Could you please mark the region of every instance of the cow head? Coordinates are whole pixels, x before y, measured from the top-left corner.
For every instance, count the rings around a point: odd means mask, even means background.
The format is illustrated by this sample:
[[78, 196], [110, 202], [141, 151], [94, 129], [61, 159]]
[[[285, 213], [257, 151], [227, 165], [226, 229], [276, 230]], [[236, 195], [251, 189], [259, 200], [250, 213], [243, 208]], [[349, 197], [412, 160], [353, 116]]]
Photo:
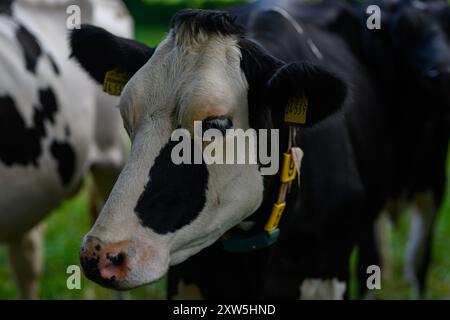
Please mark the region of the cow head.
[[242, 129], [278, 127], [285, 105], [289, 99], [305, 94], [310, 101], [307, 122], [312, 126], [340, 108], [345, 98], [345, 86], [338, 78], [319, 67], [303, 63], [285, 64], [266, 53], [257, 45], [245, 37], [241, 29], [228, 14], [222, 12], [187, 10], [179, 13], [172, 19], [170, 32], [155, 50], [130, 40], [116, 37], [98, 27], [86, 26], [70, 35], [73, 55], [94, 79], [102, 83], [108, 70], [116, 69], [126, 73], [130, 79], [122, 92], [120, 109], [124, 124], [132, 142], [130, 157], [97, 221], [84, 240], [81, 251], [81, 262], [87, 276], [100, 284], [118, 289], [127, 289], [157, 280], [165, 274], [169, 266], [179, 263], [216, 241], [228, 230], [256, 211], [262, 202], [264, 190], [263, 178], [257, 164], [174, 164], [170, 156], [175, 144], [170, 141], [172, 132], [179, 127], [195, 135], [193, 121], [202, 121], [205, 127], [223, 130], [233, 127]]

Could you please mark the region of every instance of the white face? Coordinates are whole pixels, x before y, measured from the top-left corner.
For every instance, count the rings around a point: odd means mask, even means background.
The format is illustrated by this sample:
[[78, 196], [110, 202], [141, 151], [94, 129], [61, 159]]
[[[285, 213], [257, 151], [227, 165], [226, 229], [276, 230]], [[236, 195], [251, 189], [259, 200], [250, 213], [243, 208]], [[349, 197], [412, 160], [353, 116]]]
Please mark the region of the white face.
[[156, 50], [151, 58], [129, 81], [123, 92], [120, 105], [123, 121], [132, 141], [131, 155], [96, 223], [85, 239], [85, 246], [91, 243], [102, 243], [102, 251], [111, 249], [111, 256], [121, 254], [126, 260], [126, 270], [115, 266], [100, 257], [101, 276], [107, 279], [114, 276], [114, 287], [120, 289], [130, 288], [157, 280], [165, 274], [169, 266], [179, 263], [215, 242], [228, 230], [253, 213], [261, 205], [263, 194], [263, 180], [256, 164], [175, 165], [171, 162], [169, 141], [173, 131], [179, 127], [188, 129], [194, 135], [194, 121], [201, 121], [209, 117], [222, 116], [231, 120], [234, 128], [249, 129], [247, 92], [248, 85], [241, 67], [241, 53], [234, 36], [208, 35], [200, 31], [195, 39], [182, 29], [178, 29], [176, 35], [172, 31]]

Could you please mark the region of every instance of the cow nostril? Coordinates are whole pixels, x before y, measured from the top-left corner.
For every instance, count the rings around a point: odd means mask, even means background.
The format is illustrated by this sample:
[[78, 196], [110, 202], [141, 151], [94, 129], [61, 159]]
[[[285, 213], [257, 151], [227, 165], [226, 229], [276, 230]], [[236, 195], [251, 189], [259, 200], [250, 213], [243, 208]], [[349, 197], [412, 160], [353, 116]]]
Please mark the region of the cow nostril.
[[117, 255], [115, 255], [115, 256], [108, 253], [106, 256], [109, 261], [110, 261], [112, 265], [116, 266], [120, 266], [124, 263], [125, 259], [125, 254], [121, 252]]

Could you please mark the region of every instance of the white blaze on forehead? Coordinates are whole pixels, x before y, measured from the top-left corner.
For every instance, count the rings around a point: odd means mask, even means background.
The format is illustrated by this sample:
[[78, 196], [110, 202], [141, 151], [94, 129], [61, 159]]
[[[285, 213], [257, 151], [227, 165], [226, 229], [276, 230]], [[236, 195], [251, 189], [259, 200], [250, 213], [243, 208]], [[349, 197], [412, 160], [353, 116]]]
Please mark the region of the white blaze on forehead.
[[174, 125], [180, 125], [193, 133], [194, 120], [202, 120], [210, 116], [226, 116], [232, 118], [235, 127], [248, 128], [247, 92], [249, 87], [240, 66], [241, 60], [241, 54], [235, 36], [211, 35], [205, 35], [202, 42], [195, 46], [188, 40], [184, 43], [171, 32], [166, 40], [159, 45], [149, 62], [132, 78], [125, 89], [122, 101], [122, 113], [125, 119], [133, 128], [137, 126], [139, 121], [145, 122], [151, 115], [164, 113], [173, 116]]
[[210, 39], [204, 47], [198, 49], [201, 50], [197, 57], [193, 56], [186, 57], [194, 60], [190, 71], [186, 78], [180, 97], [180, 109], [178, 115], [178, 120], [184, 127], [191, 126], [195, 120], [201, 120], [209, 116], [227, 116], [236, 120], [238, 124], [247, 126], [243, 120], [247, 120], [247, 115], [241, 112], [246, 109], [247, 95], [247, 83], [240, 67], [241, 54], [236, 42], [232, 37], [220, 38], [216, 36]]

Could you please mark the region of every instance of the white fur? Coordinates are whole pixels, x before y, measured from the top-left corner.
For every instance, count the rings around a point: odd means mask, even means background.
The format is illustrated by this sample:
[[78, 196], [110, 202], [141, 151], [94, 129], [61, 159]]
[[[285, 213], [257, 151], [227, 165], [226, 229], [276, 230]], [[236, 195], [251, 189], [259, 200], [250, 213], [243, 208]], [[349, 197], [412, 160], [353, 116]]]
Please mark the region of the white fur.
[[[407, 242], [404, 263], [405, 276], [407, 280], [411, 285], [414, 298], [421, 298], [420, 293], [418, 274], [419, 269], [425, 258], [425, 254], [427, 243], [427, 239], [432, 231], [432, 226], [437, 210], [435, 201], [431, 192], [415, 194], [411, 202], [406, 201], [405, 197], [388, 201], [385, 210], [392, 216], [396, 217], [400, 214], [408, 210], [411, 215], [409, 234]], [[390, 250], [386, 245], [389, 235], [388, 230], [383, 230], [384, 238], [378, 238], [378, 244], [384, 241], [384, 246], [378, 247], [382, 256], [383, 270], [390, 264]], [[392, 273], [390, 265], [387, 274]], [[384, 228], [388, 227], [385, 222]]]
[[347, 288], [347, 284], [335, 278], [331, 279], [305, 279], [302, 283], [300, 287], [300, 291], [301, 293], [300, 298], [303, 300], [343, 300], [345, 292]]
[[425, 258], [425, 254], [427, 247], [427, 238], [432, 231], [432, 226], [436, 213], [436, 205], [431, 192], [417, 194], [414, 198], [414, 205], [412, 209], [412, 214], [408, 241], [406, 250], [405, 261], [405, 275], [412, 287], [414, 298], [421, 298], [420, 294], [418, 274], [420, 266], [423, 262]]

